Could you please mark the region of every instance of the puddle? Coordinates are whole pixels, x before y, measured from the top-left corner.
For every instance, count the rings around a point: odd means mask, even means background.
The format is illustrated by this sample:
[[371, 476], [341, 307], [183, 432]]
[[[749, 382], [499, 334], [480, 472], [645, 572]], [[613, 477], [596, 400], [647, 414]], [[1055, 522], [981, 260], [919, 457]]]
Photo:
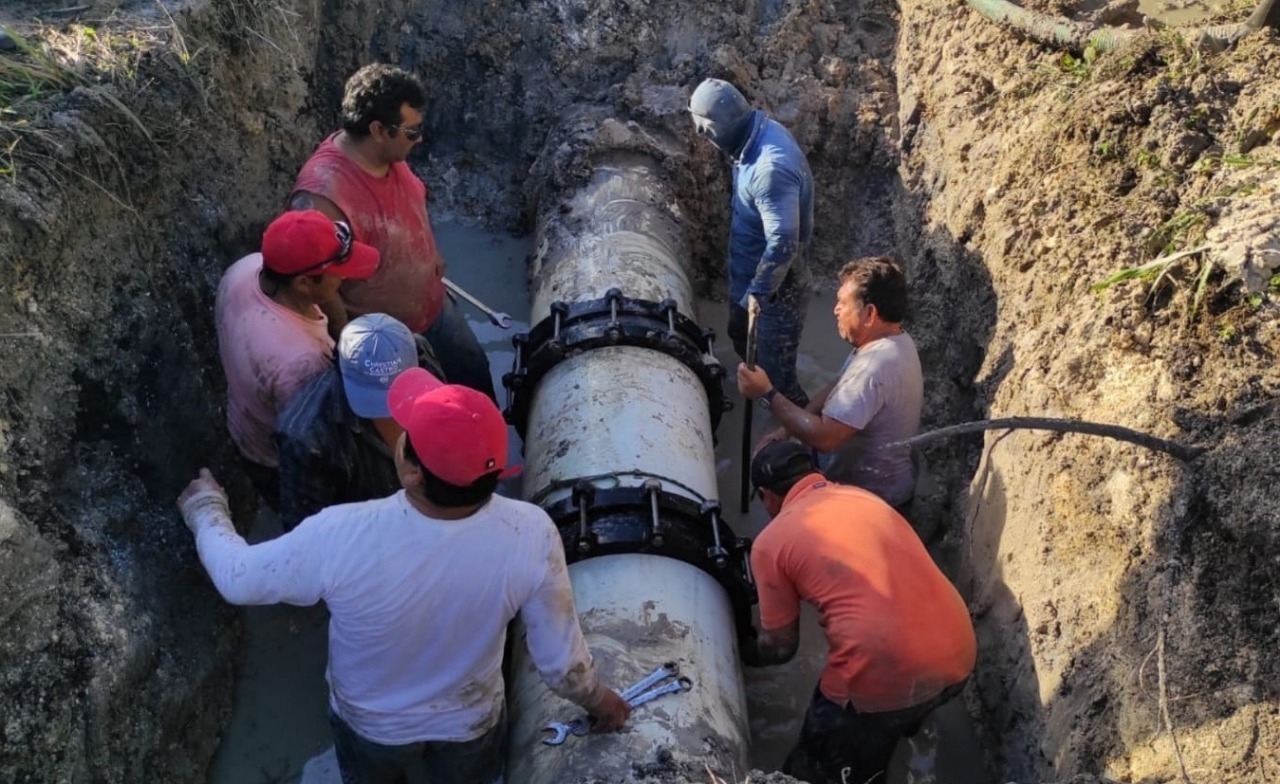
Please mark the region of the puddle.
[[[277, 606], [244, 609], [245, 636], [234, 710], [209, 774], [209, 784], [297, 784], [307, 761], [325, 751], [332, 743], [326, 717], [326, 615], [322, 609]], [[447, 277], [495, 309], [513, 316], [513, 329], [502, 331], [468, 305], [462, 305], [467, 318], [488, 352], [499, 397], [503, 400], [500, 378], [512, 366], [511, 334], [528, 329], [529, 308], [526, 281], [526, 256], [532, 251], [531, 241], [455, 224], [438, 224], [436, 236], [448, 262]], [[792, 662], [778, 667], [744, 670], [752, 737], [752, 765], [763, 770], [777, 770], [794, 742], [827, 649], [814, 610], [804, 607], [799, 655]], [[954, 702], [936, 714], [912, 743], [900, 745], [887, 783], [979, 784], [981, 765], [977, 743], [962, 706]], [[756, 503], [747, 515], [738, 514], [742, 410], [739, 406], [724, 416], [717, 434], [716, 467], [725, 518], [740, 535], [756, 535], [768, 519]], [[834, 331], [830, 295], [814, 296], [798, 366], [801, 382], [814, 391], [833, 377], [849, 348]], [[726, 310], [724, 303], [699, 302], [698, 322], [723, 334]], [[268, 514], [261, 514], [250, 536], [255, 541], [278, 534], [278, 523]], [[738, 361], [726, 339], [718, 341], [717, 354], [730, 370]], [[771, 425], [769, 416], [757, 408], [754, 431], [759, 436]], [[511, 431], [513, 454], [519, 455], [519, 438]], [[506, 494], [518, 496], [519, 487], [507, 487]]]

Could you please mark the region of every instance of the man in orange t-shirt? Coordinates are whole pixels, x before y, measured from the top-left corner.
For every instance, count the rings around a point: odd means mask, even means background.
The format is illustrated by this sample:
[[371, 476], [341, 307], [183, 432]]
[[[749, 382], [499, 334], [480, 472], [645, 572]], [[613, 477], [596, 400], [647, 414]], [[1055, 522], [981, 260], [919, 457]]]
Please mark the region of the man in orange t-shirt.
[[977, 643], [965, 602], [932, 560], [909, 523], [875, 494], [856, 487], [829, 483], [815, 468], [809, 450], [793, 441], [773, 442], [760, 450], [751, 463], [751, 481], [772, 520], [753, 543], [751, 563], [759, 593], [760, 632], [743, 642], [743, 659], [751, 667], [790, 661], [798, 647], [800, 601], [816, 606], [829, 646], [827, 662], [805, 718], [798, 742], [782, 771], [810, 783], [862, 784], [884, 773], [898, 740], [915, 733], [926, 714], [959, 693], [974, 667]]

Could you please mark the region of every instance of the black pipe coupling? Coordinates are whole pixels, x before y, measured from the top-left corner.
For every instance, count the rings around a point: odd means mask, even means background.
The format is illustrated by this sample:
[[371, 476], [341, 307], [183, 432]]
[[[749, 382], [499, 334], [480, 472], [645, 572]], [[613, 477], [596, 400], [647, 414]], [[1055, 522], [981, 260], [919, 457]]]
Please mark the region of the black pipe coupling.
[[751, 608], [756, 602], [756, 589], [750, 566], [751, 539], [737, 536], [721, 517], [719, 504], [714, 501], [698, 501], [667, 491], [659, 479], [651, 477], [640, 486], [602, 488], [587, 480], [578, 481], [569, 495], [544, 508], [560, 530], [568, 563], [596, 556], [626, 553], [640, 553], [666, 556], [686, 562], [708, 573], [726, 589], [734, 608], [735, 621], [742, 631], [750, 626]]
[[714, 355], [715, 330], [701, 328], [691, 318], [679, 313], [675, 300], [667, 299], [659, 302], [625, 297], [620, 289], [611, 287], [603, 298], [571, 303], [556, 301], [550, 305], [550, 314], [527, 332], [515, 335], [512, 340], [515, 352], [512, 370], [503, 376], [503, 384], [507, 391], [507, 405], [503, 414], [524, 438], [533, 393], [541, 379], [555, 366], [569, 357], [597, 348], [612, 346], [635, 346], [660, 351], [682, 362], [696, 374], [706, 389], [713, 433], [723, 413], [733, 407], [722, 386], [726, 370]]

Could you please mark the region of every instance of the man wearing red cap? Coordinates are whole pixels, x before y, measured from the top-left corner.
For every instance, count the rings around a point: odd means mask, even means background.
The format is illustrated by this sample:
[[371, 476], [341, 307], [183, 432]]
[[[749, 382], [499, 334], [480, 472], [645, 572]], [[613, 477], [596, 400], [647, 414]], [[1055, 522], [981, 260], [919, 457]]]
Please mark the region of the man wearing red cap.
[[404, 490], [384, 499], [326, 508], [280, 538], [250, 546], [237, 534], [228, 513], [225, 493], [205, 468], [177, 500], [185, 521], [195, 535], [200, 558], [222, 597], [235, 604], [287, 603], [306, 606], [324, 599], [330, 611], [328, 681], [337, 760], [346, 784], [388, 784], [403, 781], [406, 771], [426, 764], [436, 780], [454, 782], [500, 782], [506, 747], [505, 693], [501, 667], [508, 623], [520, 612], [531, 657], [549, 688], [595, 715], [594, 731], [614, 731], [627, 720], [631, 709], [615, 691], [601, 684], [577, 618], [560, 536], [549, 516], [537, 506], [493, 494], [499, 479], [516, 471], [507, 467], [507, 428], [495, 404], [482, 393], [457, 385], [443, 385], [424, 369], [411, 369], [396, 376], [388, 395], [390, 412], [405, 432], [398, 442], [395, 461]]
[[228, 384], [227, 426], [260, 493], [270, 501], [276, 498], [278, 455], [271, 436], [278, 413], [300, 388], [330, 365], [334, 346], [320, 304], [334, 296], [342, 280], [366, 279], [376, 271], [380, 258], [374, 248], [355, 241], [349, 228], [316, 211], [285, 213], [272, 222], [264, 233], [261, 252], [248, 255], [231, 266], [224, 275], [216, 296], [215, 315], [221, 361]]

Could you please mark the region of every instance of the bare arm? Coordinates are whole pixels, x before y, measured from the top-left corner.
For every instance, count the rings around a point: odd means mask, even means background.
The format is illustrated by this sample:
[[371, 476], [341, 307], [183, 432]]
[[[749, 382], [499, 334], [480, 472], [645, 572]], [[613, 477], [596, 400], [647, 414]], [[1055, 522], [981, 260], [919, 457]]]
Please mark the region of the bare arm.
[[[785, 433], [782, 437], [791, 437], [808, 446], [823, 452], [833, 452], [858, 430], [820, 413], [833, 388], [834, 383], [824, 388], [804, 409], [796, 405], [782, 395], [774, 395], [769, 410], [780, 422]], [[743, 396], [751, 400], [759, 398], [772, 388], [772, 384], [762, 367], [750, 368], [740, 363], [737, 373], [738, 387]], [[767, 435], [761, 442], [779, 439], [776, 431]]]
[[306, 191], [297, 191], [290, 197], [288, 208], [293, 211], [302, 210], [318, 210], [334, 221], [340, 221], [349, 222], [347, 217], [337, 206], [334, 202], [324, 196]]
[[848, 425], [819, 413], [813, 413], [796, 405], [782, 395], [774, 395], [769, 411], [778, 419], [789, 435], [805, 445], [826, 453], [833, 452], [858, 431]]

